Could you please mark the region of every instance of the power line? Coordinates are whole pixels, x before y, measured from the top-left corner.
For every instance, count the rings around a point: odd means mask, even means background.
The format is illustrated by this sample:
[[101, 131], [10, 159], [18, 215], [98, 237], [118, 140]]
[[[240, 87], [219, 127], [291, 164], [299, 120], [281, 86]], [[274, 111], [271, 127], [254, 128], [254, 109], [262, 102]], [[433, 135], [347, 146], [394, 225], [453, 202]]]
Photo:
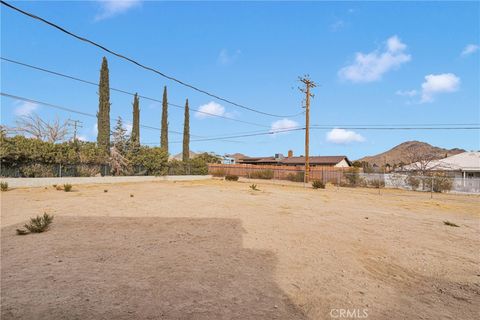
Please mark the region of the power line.
[[[95, 114], [88, 113], [80, 111], [70, 108], [62, 106], [52, 104], [36, 100], [31, 99], [10, 94], [2, 92], [0, 92], [0, 95], [14, 99], [32, 103], [38, 104], [57, 109], [85, 116], [94, 118], [98, 118]], [[153, 126], [145, 125], [140, 124], [140, 128], [141, 127], [154, 130], [161, 131], [161, 129]], [[169, 130], [170, 133], [178, 134], [183, 135], [183, 133], [177, 131]], [[115, 119], [111, 117], [110, 121], [115, 121]], [[203, 136], [195, 136], [200, 138]], [[129, 122], [127, 121], [127, 123], [131, 123]]]
[[[36, 66], [22, 62], [14, 60], [8, 58], [0, 57], [3, 60], [15, 64], [54, 75], [76, 81], [91, 85], [98, 86], [98, 83], [55, 71], [49, 70], [45, 68]], [[191, 108], [190, 110], [203, 114], [214, 117], [216, 117], [238, 122], [261, 127], [268, 127], [270, 126], [247, 121], [232, 118], [203, 111], [197, 109]], [[135, 93], [126, 91], [126, 90], [109, 87], [110, 90], [133, 96], [135, 95]], [[143, 95], [138, 95], [140, 98], [160, 103], [162, 103], [162, 100], [145, 96]], [[168, 103], [168, 105], [174, 107], [184, 109], [184, 106], [178, 105], [179, 104]]]
[[104, 51], [124, 60], [128, 61], [144, 69], [155, 73], [165, 78], [191, 89], [232, 105], [249, 111], [273, 117], [283, 118], [286, 117], [294, 117], [303, 114], [303, 112], [291, 115], [278, 115], [258, 110], [235, 102], [226, 98], [224, 98], [200, 88], [168, 75], [154, 68], [145, 65], [133, 59], [116, 52], [98, 43], [69, 31], [62, 27], [52, 22], [31, 13], [25, 11], [6, 2], [1, 0], [2, 4], [20, 13], [29, 17], [40, 21], [62, 32], [79, 40], [90, 44], [99, 48]]
[[[385, 127], [406, 126], [408, 127], [413, 126], [463, 126], [472, 125], [470, 126], [480, 125], [477, 123], [439, 123], [441, 124], [428, 123], [416, 124], [408, 123], [402, 124], [321, 124], [311, 125], [311, 126], [331, 128], [334, 127], [345, 129], [352, 127]], [[58, 76], [66, 78], [91, 85], [98, 86], [98, 83], [62, 73], [22, 62], [3, 57], [0, 57], [0, 59], [8, 62]], [[197, 109], [191, 108], [190, 110], [210, 116], [243, 123], [266, 128], [269, 128], [270, 126], [252, 122], [237, 119], [219, 115], [202, 111]], [[136, 94], [122, 89], [110, 87], [110, 90], [133, 96]], [[137, 95], [141, 98], [155, 102], [162, 103], [162, 100], [142, 95]], [[169, 106], [184, 109], [184, 106], [172, 103], [168, 103]]]
[[[310, 126], [311, 129], [318, 130], [346, 129], [364, 130], [385, 131], [408, 130], [480, 130], [480, 126], [478, 124], [474, 124], [478, 126], [463, 127], [459, 126], [455, 127], [363, 127], [359, 126], [355, 127], [343, 127], [335, 126], [325, 127], [327, 126], [320, 127], [314, 126]], [[294, 131], [298, 131], [305, 130], [305, 127], [295, 127], [281, 130], [261, 131], [257, 131], [247, 132], [230, 135], [224, 135], [216, 137], [209, 137], [191, 140], [191, 142], [211, 141], [224, 139], [235, 138], [241, 138], [257, 136], [268, 135], [272, 135]], [[183, 141], [174, 141], [170, 143], [180, 143]]]

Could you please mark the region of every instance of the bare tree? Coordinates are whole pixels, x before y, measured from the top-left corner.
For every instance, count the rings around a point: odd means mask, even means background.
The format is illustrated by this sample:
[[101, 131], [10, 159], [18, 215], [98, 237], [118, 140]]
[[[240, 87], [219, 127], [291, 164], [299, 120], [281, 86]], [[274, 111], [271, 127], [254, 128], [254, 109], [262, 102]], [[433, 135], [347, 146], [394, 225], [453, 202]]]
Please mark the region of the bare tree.
[[60, 121], [57, 117], [54, 121], [50, 122], [44, 120], [36, 114], [33, 113], [28, 115], [23, 116], [18, 120], [16, 122], [17, 127], [14, 131], [24, 134], [30, 135], [38, 139], [54, 143], [66, 140], [66, 139], [70, 134], [70, 129], [68, 121]]

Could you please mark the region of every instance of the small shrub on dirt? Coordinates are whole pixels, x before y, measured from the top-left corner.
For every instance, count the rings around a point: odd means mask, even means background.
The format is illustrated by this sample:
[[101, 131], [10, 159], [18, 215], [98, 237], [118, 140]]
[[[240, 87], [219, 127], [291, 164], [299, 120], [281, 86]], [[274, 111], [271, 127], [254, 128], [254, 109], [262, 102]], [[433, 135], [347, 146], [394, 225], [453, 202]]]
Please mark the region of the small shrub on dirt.
[[62, 191], [63, 189], [63, 187], [59, 185], [56, 185], [55, 189], [58, 191]]
[[133, 198], [135, 196], [132, 194], [130, 194], [130, 197]]
[[31, 218], [29, 223], [25, 224], [24, 227], [26, 229], [18, 229], [16, 230], [18, 235], [25, 235], [29, 233], [40, 233], [44, 232], [48, 230], [50, 225], [53, 221], [53, 215], [49, 215], [45, 212], [43, 216], [38, 216], [34, 218]]
[[453, 227], [458, 227], [460, 226], [456, 224], [449, 221], [443, 221], [444, 225], [445, 225]]
[[256, 184], [253, 184], [249, 186], [250, 188], [251, 189], [255, 191], [259, 191], [259, 189], [258, 189]]
[[0, 182], [0, 190], [3, 191], [8, 191], [8, 182]]
[[325, 189], [325, 184], [320, 180], [314, 180], [312, 183], [312, 187], [315, 189]]
[[104, 193], [107, 193], [108, 191], [108, 189], [104, 189]]
[[265, 169], [267, 170], [263, 170], [255, 171], [250, 174], [250, 178], [255, 179], [264, 179], [268, 180], [273, 178], [274, 176], [274, 171], [269, 169]]
[[52, 187], [55, 188], [57, 187], [57, 184], [53, 184]]
[[238, 181], [239, 177], [237, 175], [233, 175], [227, 174], [229, 175], [225, 175], [225, 180], [230, 181]]
[[72, 190], [73, 186], [70, 184], [64, 184], [63, 189], [65, 192], [70, 192]]

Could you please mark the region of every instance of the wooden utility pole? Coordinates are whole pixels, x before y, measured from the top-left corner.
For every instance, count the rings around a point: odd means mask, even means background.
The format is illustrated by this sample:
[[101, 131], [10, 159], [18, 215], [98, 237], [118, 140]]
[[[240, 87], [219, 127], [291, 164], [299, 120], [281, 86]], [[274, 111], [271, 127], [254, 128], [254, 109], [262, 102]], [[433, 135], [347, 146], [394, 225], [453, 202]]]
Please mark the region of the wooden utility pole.
[[83, 126], [81, 125], [82, 121], [78, 120], [73, 120], [69, 119], [69, 125], [73, 126], [74, 127], [73, 134], [73, 142], [75, 142], [76, 141], [77, 133], [78, 128], [82, 128]]
[[310, 118], [309, 120], [310, 114], [310, 98], [315, 96], [310, 93], [310, 89], [316, 87], [316, 84], [311, 80], [310, 80], [308, 75], [304, 76], [305, 77], [300, 77], [300, 81], [305, 84], [305, 88], [300, 88], [300, 90], [306, 94], [305, 105], [306, 110], [305, 115], [306, 116], [305, 121], [305, 165], [304, 184], [309, 182], [310, 165], [309, 160], [309, 134]]

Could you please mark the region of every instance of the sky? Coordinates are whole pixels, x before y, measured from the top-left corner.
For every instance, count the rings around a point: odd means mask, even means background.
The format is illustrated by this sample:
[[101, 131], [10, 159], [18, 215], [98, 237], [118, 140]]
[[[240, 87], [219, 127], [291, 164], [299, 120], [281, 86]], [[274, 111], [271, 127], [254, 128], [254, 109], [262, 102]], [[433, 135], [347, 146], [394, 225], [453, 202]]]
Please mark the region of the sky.
[[[170, 2], [129, 0], [121, 1], [12, 1], [13, 5], [56, 23], [67, 29], [187, 83], [242, 105], [279, 116], [275, 117], [249, 111], [190, 89], [71, 37], [37, 21], [1, 6], [1, 57], [10, 59], [94, 82], [98, 81], [102, 56], [108, 59], [111, 87], [161, 100], [164, 86], [168, 87], [168, 102], [183, 106], [188, 97], [190, 107], [237, 120], [251, 122], [257, 125], [190, 112], [191, 151], [213, 151], [220, 154], [240, 152], [252, 156], [267, 156], [292, 150], [296, 156], [304, 154], [304, 130], [265, 135], [202, 141], [197, 140], [279, 130], [305, 126], [304, 95], [298, 88], [303, 86], [298, 77], [307, 74], [318, 86], [312, 89], [310, 124], [329, 127], [325, 129], [310, 129], [310, 155], [345, 155], [352, 159], [383, 152], [404, 141], [417, 140], [446, 148], [480, 149], [480, 130], [364, 130], [361, 126], [440, 124], [480, 124], [479, 2]], [[98, 108], [97, 87], [34, 70], [1, 60], [1, 92], [95, 114]], [[83, 126], [78, 133], [82, 140], [96, 141], [96, 118], [1, 96], [1, 124], [14, 127], [19, 117], [35, 113], [45, 119], [80, 120]], [[170, 154], [181, 152], [184, 109], [169, 107], [169, 129], [179, 133], [169, 133]], [[132, 118], [132, 96], [111, 91], [111, 116], [116, 119], [119, 115], [127, 124]], [[161, 103], [140, 98], [140, 124], [159, 128], [161, 119]], [[141, 127], [141, 142], [153, 146], [159, 144], [160, 131]]]

